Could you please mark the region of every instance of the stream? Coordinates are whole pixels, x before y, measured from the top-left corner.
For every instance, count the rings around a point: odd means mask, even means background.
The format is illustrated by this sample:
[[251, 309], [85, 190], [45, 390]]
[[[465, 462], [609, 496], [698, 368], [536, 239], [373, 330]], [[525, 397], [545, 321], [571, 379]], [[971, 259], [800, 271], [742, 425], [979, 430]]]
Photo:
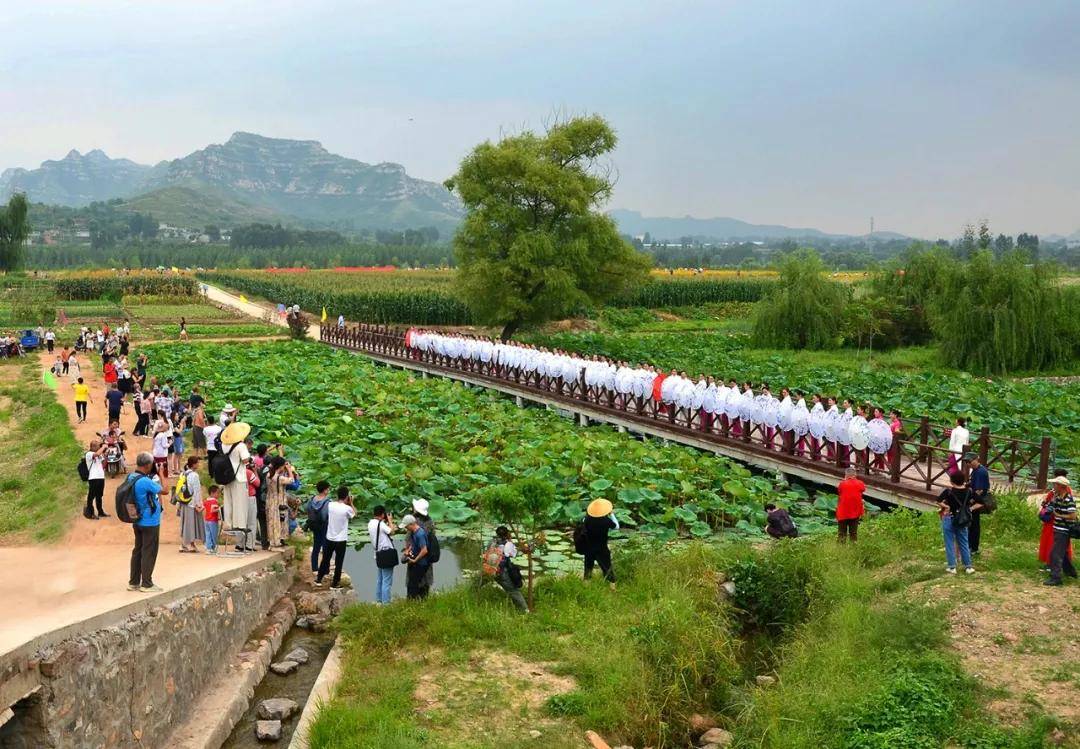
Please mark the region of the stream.
[[[286, 635], [280, 648], [275, 655], [275, 661], [298, 646], [303, 648], [309, 653], [309, 662], [300, 666], [297, 671], [287, 676], [279, 676], [269, 671], [256, 689], [252, 702], [223, 745], [221, 749], [253, 749], [270, 746], [287, 747], [304, 706], [334, 642], [334, 633], [315, 633], [294, 626]], [[254, 727], [257, 719], [257, 709], [261, 700], [276, 697], [295, 699], [299, 706], [297, 712], [288, 720], [282, 723], [282, 738], [277, 742], [260, 742], [256, 739]]]

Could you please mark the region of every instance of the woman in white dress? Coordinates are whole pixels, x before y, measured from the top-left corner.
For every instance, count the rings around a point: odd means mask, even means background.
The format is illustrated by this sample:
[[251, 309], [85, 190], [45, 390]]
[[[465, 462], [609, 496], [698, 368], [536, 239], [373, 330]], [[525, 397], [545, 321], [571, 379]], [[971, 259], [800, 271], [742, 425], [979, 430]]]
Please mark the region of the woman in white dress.
[[741, 422], [739, 418], [739, 413], [741, 401], [741, 397], [736, 380], [732, 379], [729, 385], [725, 406], [724, 425], [730, 436], [737, 438], [741, 436]]
[[849, 425], [849, 436], [851, 447], [855, 454], [855, 465], [863, 467], [864, 471], [868, 468], [867, 449], [869, 442], [868, 423], [866, 417], [866, 411], [864, 405], [858, 405]]
[[812, 407], [810, 411], [809, 425], [810, 439], [810, 457], [814, 460], [821, 460], [821, 449], [826, 431], [826, 413], [820, 393], [812, 396]]
[[796, 392], [796, 401], [792, 416], [792, 426], [794, 434], [795, 444], [795, 452], [799, 455], [804, 455], [806, 446], [806, 436], [809, 431], [809, 411], [806, 404], [804, 396], [801, 392]]
[[751, 383], [747, 381], [744, 385], [743, 391], [740, 397], [739, 408], [739, 417], [742, 423], [742, 433], [748, 432], [752, 428], [751, 426], [755, 399]]
[[254, 552], [254, 527], [256, 518], [249, 518], [249, 491], [246, 465], [251, 456], [244, 441], [250, 432], [250, 426], [243, 422], [234, 421], [221, 432], [220, 439], [224, 452], [229, 458], [235, 478], [223, 486], [224, 505], [226, 528], [248, 529], [245, 538], [245, 550]]
[[846, 468], [850, 463], [850, 424], [853, 417], [852, 409], [849, 401], [844, 398], [836, 430], [836, 438], [840, 455], [841, 465]]
[[831, 462], [836, 459], [840, 414], [834, 397], [829, 397], [827, 401], [827, 406], [825, 418], [826, 458]]
[[956, 419], [956, 425], [952, 430], [950, 434], [948, 469], [950, 474], [960, 471], [964, 451], [969, 444], [970, 440], [970, 433], [966, 426], [966, 420], [963, 416]]
[[885, 471], [886, 467], [886, 456], [892, 446], [893, 434], [890, 423], [885, 420], [883, 410], [879, 408], [873, 408], [873, 417], [869, 422], [867, 427], [869, 440], [868, 445], [870, 452], [874, 455], [873, 464], [874, 469]]

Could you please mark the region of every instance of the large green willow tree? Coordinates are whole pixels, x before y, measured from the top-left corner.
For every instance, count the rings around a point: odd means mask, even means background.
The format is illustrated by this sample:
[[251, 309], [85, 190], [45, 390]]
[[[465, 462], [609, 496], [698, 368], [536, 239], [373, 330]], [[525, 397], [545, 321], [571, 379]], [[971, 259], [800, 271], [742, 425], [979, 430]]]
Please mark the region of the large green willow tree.
[[28, 218], [28, 203], [24, 194], [15, 194], [10, 199], [6, 207], [0, 206], [0, 271], [8, 272], [19, 268], [23, 257], [24, 243], [29, 233], [30, 228]]
[[478, 145], [462, 162], [458, 172], [444, 184], [460, 196], [469, 214], [454, 238], [458, 291], [480, 323], [502, 326], [501, 338], [509, 339], [520, 327], [566, 316], [585, 306], [600, 304], [628, 291], [646, 280], [651, 261], [622, 240], [613, 221], [598, 210], [610, 197], [613, 185], [610, 172], [600, 161], [616, 147], [616, 134], [602, 117], [578, 117], [555, 125], [540, 136], [530, 132]]
[[779, 268], [780, 276], [775, 289], [769, 296], [756, 305], [753, 322], [752, 339], [755, 345], [763, 347], [793, 349], [822, 349], [839, 346], [841, 328], [849, 293], [844, 287], [826, 277], [826, 269], [820, 257], [812, 250], [799, 250], [784, 257]]

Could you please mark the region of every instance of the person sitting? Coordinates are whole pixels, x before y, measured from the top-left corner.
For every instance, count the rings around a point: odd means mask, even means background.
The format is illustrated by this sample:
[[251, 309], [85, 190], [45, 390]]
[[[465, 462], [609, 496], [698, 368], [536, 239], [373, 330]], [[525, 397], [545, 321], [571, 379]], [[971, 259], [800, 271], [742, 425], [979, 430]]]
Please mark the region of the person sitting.
[[778, 508], [774, 503], [767, 503], [765, 507], [767, 518], [765, 532], [772, 537], [777, 539], [784, 538], [794, 538], [798, 536], [798, 532], [796, 527], [788, 512], [782, 508]]
[[125, 452], [127, 447], [126, 442], [123, 438], [124, 433], [120, 427], [119, 421], [114, 420], [109, 423], [108, 428], [100, 433], [102, 444], [105, 446], [107, 455], [111, 448], [118, 448], [121, 472], [126, 472], [126, 465]]

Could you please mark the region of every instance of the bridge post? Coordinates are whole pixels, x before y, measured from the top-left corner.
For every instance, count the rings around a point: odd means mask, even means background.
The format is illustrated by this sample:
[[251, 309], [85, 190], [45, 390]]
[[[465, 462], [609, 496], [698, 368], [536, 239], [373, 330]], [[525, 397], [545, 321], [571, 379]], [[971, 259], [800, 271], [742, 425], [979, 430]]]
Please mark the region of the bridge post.
[[978, 446], [978, 454], [980, 462], [985, 465], [988, 459], [990, 439], [990, 432], [989, 427], [983, 426], [980, 431]]
[[1048, 474], [1051, 442], [1050, 437], [1043, 437], [1041, 441], [1040, 459], [1036, 487], [1039, 489], [1045, 489], [1047, 485]]

